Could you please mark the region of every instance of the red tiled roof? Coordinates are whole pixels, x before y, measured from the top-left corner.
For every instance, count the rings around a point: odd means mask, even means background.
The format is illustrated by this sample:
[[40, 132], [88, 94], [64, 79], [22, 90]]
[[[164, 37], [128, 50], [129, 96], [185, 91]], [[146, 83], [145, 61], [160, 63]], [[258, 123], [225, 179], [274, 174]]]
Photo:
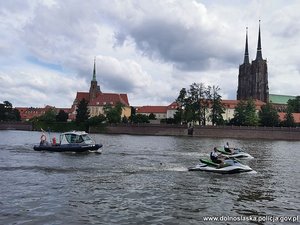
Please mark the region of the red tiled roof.
[[68, 108], [57, 108], [48, 105], [43, 108], [24, 107], [15, 107], [20, 113], [21, 120], [27, 120], [31, 119], [35, 117], [38, 117], [44, 114], [45, 114], [46, 111], [52, 108], [56, 110], [57, 114], [60, 110], [64, 110], [67, 114], [68, 113], [72, 110]]
[[141, 107], [137, 107], [136, 110], [137, 113], [166, 113], [167, 111], [168, 106], [143, 106]]
[[[294, 118], [295, 123], [300, 123], [300, 113], [292, 113], [292, 114]], [[286, 113], [284, 112], [280, 112], [278, 113], [280, 121], [284, 121], [285, 119], [285, 117]]]
[[79, 102], [83, 99], [87, 99], [85, 100], [89, 101], [89, 92], [77, 92], [75, 100], [77, 100]]
[[175, 102], [172, 103], [168, 106], [167, 107], [168, 110], [177, 110], [177, 109], [179, 106], [179, 104]]
[[130, 106], [129, 105], [127, 94], [123, 94], [109, 93], [99, 93], [96, 98], [90, 101], [89, 104], [90, 106], [94, 106], [101, 105], [99, 106], [108, 105], [116, 105], [117, 102], [120, 102], [126, 106]]
[[90, 106], [93, 106], [114, 105], [112, 106], [116, 105], [117, 102], [120, 102], [126, 106], [129, 106], [129, 102], [128, 99], [127, 94], [108, 93], [98, 93], [96, 98], [89, 101], [89, 92], [77, 92], [77, 94], [75, 100], [77, 103], [77, 104], [83, 99], [85, 99], [90, 102], [89, 103]]
[[[234, 109], [240, 101], [241, 100], [222, 100], [222, 103], [226, 106], [224, 107]], [[265, 103], [259, 100], [255, 100], [254, 103], [256, 107], [257, 110], [260, 110], [261, 108], [261, 106], [265, 105]]]
[[129, 106], [129, 103], [127, 94], [120, 94], [120, 96], [127, 105]]

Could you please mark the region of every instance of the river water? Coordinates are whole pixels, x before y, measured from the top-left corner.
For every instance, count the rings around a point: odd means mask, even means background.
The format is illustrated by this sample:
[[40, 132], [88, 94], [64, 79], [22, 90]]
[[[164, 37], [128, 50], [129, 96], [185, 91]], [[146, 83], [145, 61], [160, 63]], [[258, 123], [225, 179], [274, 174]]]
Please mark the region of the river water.
[[[198, 138], [194, 137], [142, 136], [91, 134], [96, 141], [103, 143], [102, 154], [80, 154], [37, 152], [33, 150], [33, 145], [39, 142], [40, 132], [12, 131], [0, 131], [0, 224], [143, 224], [281, 224], [291, 224], [300, 223], [300, 142]], [[223, 145], [228, 140], [231, 145], [242, 148], [256, 158], [242, 162], [253, 168], [256, 172], [227, 175], [196, 171], [191, 172], [186, 169], [198, 163], [198, 159], [207, 155], [213, 147]], [[208, 223], [207, 219], [219, 220]]]

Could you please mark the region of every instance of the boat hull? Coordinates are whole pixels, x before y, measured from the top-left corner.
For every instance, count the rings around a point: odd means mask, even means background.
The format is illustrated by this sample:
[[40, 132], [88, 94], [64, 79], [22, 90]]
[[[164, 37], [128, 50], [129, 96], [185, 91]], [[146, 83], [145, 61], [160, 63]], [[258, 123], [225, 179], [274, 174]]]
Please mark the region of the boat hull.
[[91, 151], [95, 151], [101, 148], [102, 146], [102, 144], [92, 144], [88, 145], [70, 144], [65, 144], [61, 145], [35, 145], [34, 148], [35, 151], [41, 151], [60, 152], [78, 152], [76, 153]]
[[188, 168], [189, 171], [203, 171], [216, 173], [225, 174], [232, 174], [237, 173], [248, 172], [252, 171], [252, 167], [251, 169], [249, 166], [241, 164], [233, 160], [231, 160], [230, 164], [227, 164], [225, 159], [225, 166], [223, 167], [219, 167], [219, 165], [215, 163], [214, 163], [210, 160], [206, 160], [200, 159], [201, 163], [193, 167]]

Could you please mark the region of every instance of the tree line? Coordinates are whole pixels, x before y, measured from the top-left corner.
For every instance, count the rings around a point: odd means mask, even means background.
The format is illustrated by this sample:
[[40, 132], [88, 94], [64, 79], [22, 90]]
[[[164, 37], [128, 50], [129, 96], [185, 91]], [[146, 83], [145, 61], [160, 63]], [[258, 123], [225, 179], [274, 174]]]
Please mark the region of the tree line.
[[203, 83], [194, 83], [190, 85], [189, 89], [183, 88], [180, 91], [176, 101], [179, 106], [174, 118], [177, 123], [194, 123], [205, 126], [209, 120], [214, 125], [225, 125], [248, 126], [266, 126], [270, 127], [277, 126], [294, 127], [298, 124], [296, 124], [292, 113], [300, 113], [300, 96], [298, 96], [294, 99], [289, 99], [287, 106], [286, 114], [283, 121], [280, 121], [278, 112], [272, 103], [267, 103], [261, 107], [260, 111], [257, 113], [254, 99], [242, 100], [240, 101], [235, 108], [233, 118], [228, 121], [224, 120], [222, 115], [225, 111], [225, 107], [222, 103], [222, 97], [220, 93], [221, 89], [217, 86], [207, 86]]
[[0, 103], [0, 121], [21, 121], [21, 118], [20, 114], [18, 110], [13, 108], [12, 104], [8, 101], [4, 101], [3, 103]]
[[114, 124], [123, 123], [149, 123], [151, 119], [156, 119], [154, 114], [152, 112], [149, 116], [140, 114], [136, 114], [136, 111], [134, 107], [131, 107], [131, 116], [128, 118], [125, 116], [122, 117], [122, 112], [124, 108], [124, 104], [120, 103], [122, 102], [117, 102], [115, 106], [109, 105], [104, 106], [103, 110], [105, 114], [100, 114], [97, 116], [90, 117], [90, 113], [88, 107], [88, 101], [84, 99], [82, 99], [79, 103], [77, 108], [76, 111], [76, 120], [74, 120], [78, 123], [86, 123], [90, 126], [95, 126], [100, 125], [104, 123]]
[[[182, 124], [197, 124], [205, 126], [209, 122], [214, 125], [258, 126], [264, 126], [271, 127], [275, 126], [293, 127], [297, 126], [292, 113], [300, 113], [300, 96], [289, 100], [287, 106], [286, 113], [283, 121], [280, 121], [278, 112], [271, 102], [263, 105], [258, 113], [253, 99], [249, 99], [244, 101], [240, 101], [235, 108], [233, 118], [225, 121], [222, 115], [225, 113], [225, 106], [222, 102], [222, 97], [220, 93], [221, 89], [217, 86], [207, 86], [203, 83], [193, 83], [187, 88], [182, 88], [176, 100], [178, 107], [173, 119], [166, 119], [161, 122], [165, 123]], [[74, 126], [98, 126], [105, 123], [149, 123], [150, 120], [156, 120], [155, 116], [152, 112], [148, 117], [147, 115], [137, 114], [135, 108], [131, 106], [131, 117], [122, 117], [122, 111], [124, 107], [123, 103], [118, 102], [115, 106], [107, 105], [103, 108], [104, 113], [97, 116], [91, 117], [88, 107], [88, 100], [82, 99], [79, 103], [76, 110], [76, 118], [74, 122]], [[56, 123], [66, 123], [68, 119], [68, 114], [63, 110], [58, 111], [54, 108], [50, 108], [44, 114], [38, 117], [34, 117], [30, 122], [43, 124], [39, 126], [45, 126]], [[21, 121], [19, 110], [13, 108], [12, 104], [5, 100], [2, 105], [0, 102], [0, 121]]]

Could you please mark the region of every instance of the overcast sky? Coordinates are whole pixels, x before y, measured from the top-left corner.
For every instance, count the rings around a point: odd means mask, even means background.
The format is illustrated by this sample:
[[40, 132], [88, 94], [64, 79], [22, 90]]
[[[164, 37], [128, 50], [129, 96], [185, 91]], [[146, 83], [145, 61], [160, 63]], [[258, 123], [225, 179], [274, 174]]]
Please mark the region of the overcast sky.
[[15, 106], [36, 107], [51, 105], [58, 107], [70, 107], [78, 91], [88, 91], [92, 77], [94, 56], [96, 59], [97, 80], [102, 92], [127, 93], [130, 105], [136, 106], [147, 105], [168, 105], [176, 99], [181, 88], [187, 88], [193, 83], [220, 86], [223, 99], [236, 99], [239, 65], [243, 63], [246, 27], [248, 27], [250, 60], [255, 59], [257, 44], [259, 20], [261, 21], [262, 55], [268, 62], [270, 94], [300, 95], [300, 12], [300, 1], [286, 0], [247, 1], [239, 0], [126, 0], [10, 0], [0, 2], [0, 102], [9, 101]]

